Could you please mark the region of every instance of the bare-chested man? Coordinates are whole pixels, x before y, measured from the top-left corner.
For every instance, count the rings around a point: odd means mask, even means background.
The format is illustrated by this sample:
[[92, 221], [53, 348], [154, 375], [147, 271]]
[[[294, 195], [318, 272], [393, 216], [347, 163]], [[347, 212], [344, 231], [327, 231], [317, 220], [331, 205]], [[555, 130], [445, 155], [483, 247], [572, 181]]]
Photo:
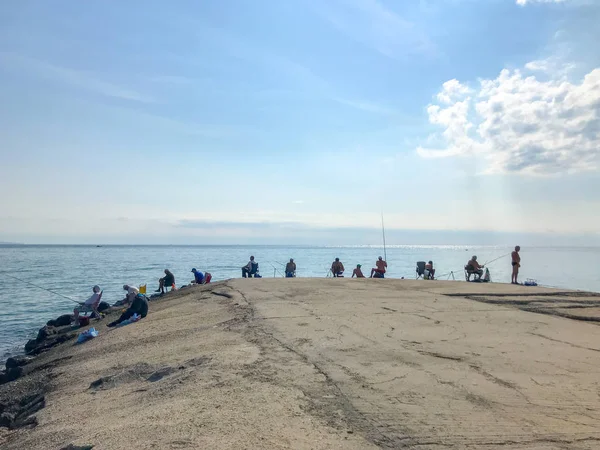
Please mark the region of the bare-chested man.
[[373, 278], [374, 274], [378, 274], [377, 278], [384, 278], [384, 274], [386, 273], [387, 263], [380, 255], [377, 262], [376, 260], [376, 268], [372, 268], [370, 278]]
[[512, 263], [512, 271], [511, 284], [518, 284], [518, 279], [517, 281], [520, 265], [521, 259], [519, 254], [520, 248], [520, 246], [516, 246], [514, 251], [512, 252], [511, 256], [512, 260], [511, 265]]
[[342, 263], [339, 259], [340, 258], [335, 258], [335, 260], [332, 264], [331, 269], [330, 269], [333, 275], [333, 277], [343, 277], [344, 267]]
[[353, 271], [352, 277], [353, 279], [356, 275], [357, 278], [365, 278], [364, 274], [362, 273], [361, 266], [359, 263], [356, 268]]
[[473, 256], [468, 262], [466, 266], [468, 272], [475, 274], [479, 277], [477, 278], [480, 279], [483, 274], [483, 270], [484, 266], [479, 264], [477, 260], [477, 256]]

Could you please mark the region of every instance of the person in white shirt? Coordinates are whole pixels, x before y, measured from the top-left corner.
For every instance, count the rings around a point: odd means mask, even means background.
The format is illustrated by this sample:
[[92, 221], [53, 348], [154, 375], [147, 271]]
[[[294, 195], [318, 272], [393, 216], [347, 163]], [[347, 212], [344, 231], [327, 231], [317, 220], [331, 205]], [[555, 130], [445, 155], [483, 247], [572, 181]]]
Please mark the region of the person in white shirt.
[[74, 308], [74, 323], [77, 324], [79, 323], [79, 317], [80, 313], [85, 312], [93, 312], [97, 318], [101, 317], [97, 309], [102, 295], [102, 292], [99, 286], [93, 286], [93, 294], [84, 302], [80, 304]]
[[139, 289], [134, 286], [126, 285], [124, 285], [123, 288], [126, 292], [127, 290], [126, 298], [124, 299], [124, 303], [132, 303], [133, 301], [139, 293]]

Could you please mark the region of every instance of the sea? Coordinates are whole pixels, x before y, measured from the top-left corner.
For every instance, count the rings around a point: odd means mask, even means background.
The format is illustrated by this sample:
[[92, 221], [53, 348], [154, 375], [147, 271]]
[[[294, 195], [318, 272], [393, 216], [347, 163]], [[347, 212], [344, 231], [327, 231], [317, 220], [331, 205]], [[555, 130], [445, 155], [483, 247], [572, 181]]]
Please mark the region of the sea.
[[[149, 293], [155, 290], [165, 267], [173, 271], [178, 287], [193, 280], [192, 268], [212, 273], [214, 281], [241, 277], [241, 267], [247, 263], [251, 254], [256, 257], [263, 278], [282, 277], [285, 263], [292, 257], [297, 263], [297, 277], [326, 277], [333, 260], [337, 257], [344, 263], [348, 277], [357, 264], [362, 264], [363, 272], [368, 276], [378, 256], [386, 256], [388, 263], [388, 278], [414, 279], [416, 262], [433, 260], [438, 278], [465, 282], [463, 268], [470, 257], [477, 254], [479, 263], [488, 263], [493, 282], [510, 283], [510, 247], [495, 246], [409, 245], [388, 245], [384, 251], [383, 246], [344, 246], [334, 247], [286, 246], [85, 246], [1, 245], [0, 250], [0, 271], [3, 275], [3, 287], [0, 291], [0, 362], [15, 353], [21, 353], [25, 342], [35, 336], [38, 329], [50, 319], [71, 312], [75, 303], [67, 298], [83, 301], [91, 295], [93, 286], [97, 284], [104, 290], [103, 299], [111, 304], [123, 298], [123, 284], [146, 285]], [[545, 286], [600, 292], [600, 273], [595, 265], [600, 259], [600, 248], [564, 247], [523, 247], [521, 251], [522, 265], [520, 275], [522, 281], [530, 278]]]

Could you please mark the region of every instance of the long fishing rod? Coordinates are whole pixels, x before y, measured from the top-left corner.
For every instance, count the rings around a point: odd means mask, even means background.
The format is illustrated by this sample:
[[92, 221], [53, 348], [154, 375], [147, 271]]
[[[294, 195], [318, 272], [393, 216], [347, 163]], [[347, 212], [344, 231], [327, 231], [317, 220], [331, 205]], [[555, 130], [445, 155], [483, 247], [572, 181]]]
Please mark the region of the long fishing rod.
[[76, 303], [80, 304], [82, 302], [80, 302], [62, 294], [43, 287], [37, 285], [28, 281], [20, 279], [20, 278], [5, 273], [2, 275], [5, 275], [22, 282], [31, 285], [35, 287], [49, 292], [67, 299]]
[[508, 254], [503, 255], [490, 261], [488, 261], [483, 264], [484, 266], [489, 264], [500, 259], [510, 255], [512, 253], [508, 253]]
[[384, 260], [387, 261], [386, 247], [386, 243], [385, 232], [384, 223], [383, 212], [381, 213], [382, 229], [383, 240], [384, 254]]

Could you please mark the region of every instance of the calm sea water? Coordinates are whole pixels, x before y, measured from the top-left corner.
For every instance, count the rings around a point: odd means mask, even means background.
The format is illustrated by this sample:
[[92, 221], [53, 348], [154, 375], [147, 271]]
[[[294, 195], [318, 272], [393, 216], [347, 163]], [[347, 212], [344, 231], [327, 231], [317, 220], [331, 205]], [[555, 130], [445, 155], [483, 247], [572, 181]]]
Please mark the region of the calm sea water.
[[[383, 253], [382, 248], [377, 246], [345, 247], [211, 246], [6, 246], [0, 248], [3, 276], [3, 288], [0, 292], [0, 360], [6, 358], [8, 354], [21, 351], [23, 345], [49, 319], [72, 311], [74, 303], [64, 298], [13, 279], [10, 275], [84, 301], [91, 293], [91, 287], [97, 283], [104, 291], [103, 299], [111, 303], [123, 298], [122, 284], [147, 284], [149, 291], [156, 288], [163, 269], [168, 268], [175, 274], [177, 285], [187, 284], [192, 278], [191, 267], [211, 272], [215, 281], [241, 276], [240, 267], [246, 264], [251, 254], [256, 257], [263, 277], [282, 276], [283, 265], [292, 256], [297, 264], [297, 277], [325, 277], [334, 258], [339, 257], [346, 267], [346, 274], [350, 276], [353, 267], [360, 262], [367, 277], [377, 257]], [[522, 260], [521, 278], [535, 278], [541, 285], [595, 291], [600, 291], [600, 275], [595, 266], [600, 259], [600, 248], [525, 248], [521, 250]], [[482, 263], [510, 253], [510, 247], [453, 246], [387, 246], [387, 257], [389, 268], [388, 276], [394, 278], [414, 278], [415, 261], [432, 259], [439, 275], [455, 271], [457, 280], [464, 280], [462, 267], [474, 253]], [[510, 282], [510, 257], [505, 256], [489, 265], [493, 282]]]

